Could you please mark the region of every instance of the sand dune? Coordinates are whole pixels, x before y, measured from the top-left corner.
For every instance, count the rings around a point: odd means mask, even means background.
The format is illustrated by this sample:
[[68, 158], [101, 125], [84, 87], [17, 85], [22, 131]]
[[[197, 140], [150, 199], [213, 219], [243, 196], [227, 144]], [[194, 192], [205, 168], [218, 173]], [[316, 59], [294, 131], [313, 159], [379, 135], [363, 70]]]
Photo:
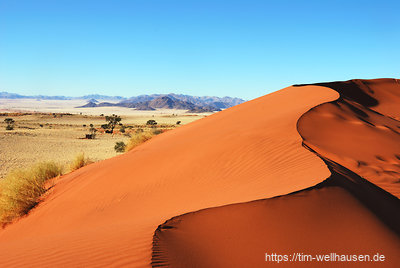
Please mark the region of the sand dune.
[[[343, 92], [325, 84], [291, 87], [239, 105], [156, 137], [126, 154], [88, 166], [63, 177], [45, 200], [26, 217], [0, 231], [0, 267], [123, 267], [261, 267], [271, 264], [264, 261], [264, 253], [271, 252], [286, 254], [294, 252], [317, 253], [368, 254], [378, 252], [387, 256], [386, 266], [399, 263], [400, 242], [396, 214], [400, 208], [395, 181], [368, 173], [361, 173], [356, 161], [371, 161], [372, 156], [352, 153], [362, 149], [364, 145], [350, 135], [353, 129], [349, 126], [349, 140], [340, 142], [330, 135], [328, 127], [348, 128], [335, 121], [355, 121], [355, 107], [371, 114], [368, 118], [351, 124], [377, 139], [383, 139], [379, 146], [365, 150], [365, 154], [379, 152], [382, 159], [389, 161], [389, 157], [380, 151], [395, 153], [393, 131], [380, 129], [377, 122], [393, 127], [400, 110], [386, 97], [396, 94], [396, 81], [361, 81], [372, 85], [377, 98], [361, 96], [368, 102], [357, 102], [359, 95], [343, 98]], [[330, 106], [345, 105], [338, 117], [336, 110], [330, 110]], [[377, 130], [364, 129], [363, 123]], [[340, 148], [328, 147], [332, 141]]]
[[370, 81], [355, 80], [342, 83], [320, 84], [338, 91], [342, 95], [338, 100], [320, 105], [313, 109], [299, 119], [299, 131], [307, 145], [320, 154], [352, 170], [364, 178], [399, 198], [400, 194], [400, 121], [400, 111], [399, 107], [400, 101], [400, 81], [393, 79], [368, 80]]

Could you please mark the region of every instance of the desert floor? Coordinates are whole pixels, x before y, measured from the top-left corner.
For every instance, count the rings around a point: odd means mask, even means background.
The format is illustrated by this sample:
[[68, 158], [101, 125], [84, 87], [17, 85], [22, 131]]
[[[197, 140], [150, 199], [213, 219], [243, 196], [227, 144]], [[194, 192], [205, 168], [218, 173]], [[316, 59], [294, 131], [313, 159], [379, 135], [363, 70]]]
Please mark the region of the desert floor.
[[[144, 128], [148, 119], [155, 119], [159, 128], [177, 128], [176, 122], [181, 121], [181, 126], [206, 116], [208, 114], [187, 114], [186, 111], [178, 110], [137, 111], [128, 108], [114, 107], [90, 108], [73, 108], [86, 102], [81, 100], [63, 101], [55, 100], [31, 100], [27, 99], [17, 100], [10, 100], [0, 99], [0, 178], [4, 178], [8, 172], [14, 169], [28, 167], [36, 162], [47, 161], [54, 161], [67, 166], [78, 154], [83, 153], [93, 161], [103, 160], [117, 155], [113, 147], [117, 141], [128, 141], [132, 132], [139, 128]], [[127, 128], [125, 133], [119, 133], [120, 126], [116, 127], [115, 135], [106, 134], [101, 131], [101, 125], [106, 123], [104, 115], [109, 115], [114, 113], [120, 115], [122, 119], [121, 123], [133, 129]], [[83, 138], [89, 133], [90, 123], [99, 130], [94, 140]], [[6, 130], [5, 118], [13, 118], [15, 122], [14, 130]]]

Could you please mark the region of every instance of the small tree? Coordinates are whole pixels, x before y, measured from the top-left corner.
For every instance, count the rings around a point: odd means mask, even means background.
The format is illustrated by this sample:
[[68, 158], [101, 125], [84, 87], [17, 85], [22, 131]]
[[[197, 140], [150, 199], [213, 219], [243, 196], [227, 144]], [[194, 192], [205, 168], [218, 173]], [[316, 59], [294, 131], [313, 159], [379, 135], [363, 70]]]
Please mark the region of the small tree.
[[114, 114], [110, 115], [112, 116], [106, 116], [105, 118], [108, 123], [108, 127], [110, 130], [111, 128], [110, 133], [113, 133], [113, 131], [116, 125], [121, 121], [121, 117]]
[[146, 124], [149, 125], [153, 125], [151, 126], [157, 125], [157, 122], [155, 120], [151, 119], [152, 120], [148, 120]]
[[181, 124], [181, 121], [177, 121], [176, 124], [179, 125]]
[[126, 144], [122, 141], [118, 142], [117, 141], [114, 147], [115, 151], [118, 152], [124, 152], [125, 150]]
[[7, 125], [6, 128], [6, 130], [13, 130], [14, 128], [14, 123], [15, 123], [14, 119], [10, 118], [5, 118], [4, 121]]

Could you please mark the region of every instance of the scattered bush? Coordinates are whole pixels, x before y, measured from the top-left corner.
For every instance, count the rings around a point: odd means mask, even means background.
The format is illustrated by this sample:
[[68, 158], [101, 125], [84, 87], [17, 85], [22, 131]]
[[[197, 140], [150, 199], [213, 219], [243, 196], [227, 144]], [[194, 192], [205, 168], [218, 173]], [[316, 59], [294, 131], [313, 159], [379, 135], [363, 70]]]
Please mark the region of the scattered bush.
[[125, 127], [123, 126], [118, 130], [122, 133], [125, 133]]
[[91, 163], [94, 163], [89, 158], [85, 157], [85, 154], [83, 153], [81, 153], [77, 155], [70, 165], [70, 170], [73, 171], [78, 169]]
[[37, 205], [42, 194], [44, 194], [46, 190], [45, 184], [47, 180], [61, 175], [62, 171], [61, 167], [53, 162], [46, 162], [42, 163], [39, 163], [28, 169], [20, 169], [10, 173], [2, 180], [0, 180], [0, 224], [4, 226], [5, 225], [12, 222], [15, 219], [28, 213], [33, 207]]
[[176, 124], [179, 125], [181, 124], [181, 121], [177, 121]]
[[126, 145], [123, 141], [119, 141], [121, 142], [116, 142], [115, 146], [114, 147], [115, 151], [120, 153], [125, 151]]
[[4, 121], [7, 125], [6, 128], [6, 130], [13, 130], [14, 128], [14, 123], [15, 123], [14, 119], [10, 118], [5, 118]]
[[90, 124], [89, 132], [91, 133], [87, 134], [86, 133], [86, 138], [89, 139], [95, 139], [97, 130], [96, 127], [95, 129], [93, 124]]
[[149, 120], [145, 123], [148, 125], [153, 125], [151, 126], [157, 125], [157, 122], [155, 120], [151, 119], [152, 120]]
[[154, 129], [152, 132], [152, 134], [157, 135], [161, 134], [162, 132], [163, 134], [163, 130], [159, 129]]

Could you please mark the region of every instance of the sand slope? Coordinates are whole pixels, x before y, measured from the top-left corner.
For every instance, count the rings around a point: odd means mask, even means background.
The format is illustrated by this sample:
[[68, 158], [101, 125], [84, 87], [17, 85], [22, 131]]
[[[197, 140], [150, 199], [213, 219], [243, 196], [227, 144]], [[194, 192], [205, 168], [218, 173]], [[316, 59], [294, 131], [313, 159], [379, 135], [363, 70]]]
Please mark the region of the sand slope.
[[[338, 99], [339, 94], [326, 86], [291, 87], [237, 106], [161, 135], [126, 154], [88, 166], [64, 177], [54, 188], [48, 198], [24, 218], [0, 231], [0, 266], [13, 267], [120, 267], [124, 266], [137, 267], [264, 267], [264, 252], [295, 250], [315, 253], [325, 246], [332, 251], [367, 254], [378, 250], [391, 258], [392, 264], [400, 261], [396, 255], [400, 246], [395, 220], [389, 215], [399, 208], [398, 199], [374, 184], [373, 180], [366, 185], [361, 177], [319, 153], [312, 131], [313, 125], [303, 114], [317, 105]], [[299, 130], [306, 141], [306, 147], [302, 147], [302, 139], [296, 128], [300, 117], [305, 120], [305, 128], [299, 123]], [[371, 196], [380, 202], [368, 203], [363, 196]], [[376, 213], [381, 207], [387, 207], [383, 214]]]
[[299, 123], [299, 131], [307, 145], [322, 155], [352, 170], [366, 179], [399, 198], [400, 194], [400, 120], [400, 81], [393, 79], [378, 79], [376, 80], [355, 80], [339, 83], [321, 84], [336, 90], [341, 94], [341, 98], [336, 101], [319, 105], [300, 118]]
[[[160, 225], [154, 236], [153, 253], [153, 267], [261, 267], [272, 265], [315, 267], [319, 265], [344, 265], [352, 267], [397, 267], [400, 262], [400, 214], [400, 200], [390, 193], [396, 194], [399, 186], [398, 179], [394, 174], [383, 183], [380, 172], [370, 173], [363, 172], [371, 163], [366, 163], [362, 166], [353, 164], [368, 159], [384, 161], [383, 157], [372, 157], [376, 154], [390, 154], [399, 162], [394, 153], [398, 151], [398, 131], [382, 131], [377, 122], [391, 128], [395, 128], [397, 121], [390, 116], [374, 112], [371, 107], [385, 111], [384, 101], [378, 102], [372, 95], [384, 96], [389, 90], [393, 92], [400, 91], [396, 80], [385, 80], [363, 81], [358, 80], [342, 83], [320, 84], [340, 92], [340, 99], [328, 103], [322, 104], [305, 113], [298, 122], [298, 131], [304, 139], [304, 146], [324, 160], [331, 173], [329, 178], [316, 186], [285, 196], [208, 209], [175, 217]], [[383, 263], [369, 262], [330, 263], [288, 262], [279, 264], [265, 261], [261, 256], [266, 253], [288, 254], [290, 260], [295, 253], [314, 254], [328, 254], [332, 252], [339, 254], [384, 254], [387, 259]], [[368, 176], [369, 182], [345, 167], [345, 166]], [[385, 109], [388, 114], [396, 115], [396, 110]], [[365, 144], [365, 139], [370, 139], [370, 144]], [[387, 170], [388, 166], [382, 166], [381, 170]], [[366, 86], [372, 84], [374, 89]]]

